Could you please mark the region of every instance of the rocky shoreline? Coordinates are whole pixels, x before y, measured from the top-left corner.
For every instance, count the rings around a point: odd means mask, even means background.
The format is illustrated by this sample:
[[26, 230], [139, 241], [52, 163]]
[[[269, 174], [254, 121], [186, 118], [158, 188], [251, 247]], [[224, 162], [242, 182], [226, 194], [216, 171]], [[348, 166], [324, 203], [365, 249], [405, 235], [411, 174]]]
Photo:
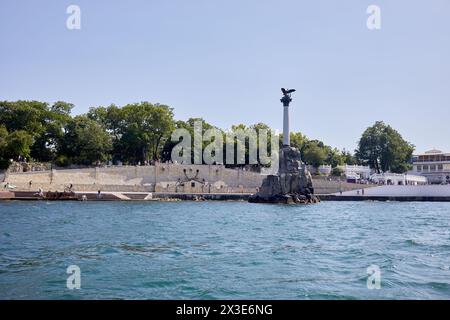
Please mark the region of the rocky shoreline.
[[296, 204], [311, 204], [320, 202], [320, 199], [314, 195], [314, 191], [312, 177], [306, 166], [301, 160], [300, 153], [298, 149], [288, 146], [284, 146], [280, 151], [279, 171], [277, 175], [268, 175], [263, 181], [260, 191], [250, 197], [248, 202], [255, 203], [273, 203]]

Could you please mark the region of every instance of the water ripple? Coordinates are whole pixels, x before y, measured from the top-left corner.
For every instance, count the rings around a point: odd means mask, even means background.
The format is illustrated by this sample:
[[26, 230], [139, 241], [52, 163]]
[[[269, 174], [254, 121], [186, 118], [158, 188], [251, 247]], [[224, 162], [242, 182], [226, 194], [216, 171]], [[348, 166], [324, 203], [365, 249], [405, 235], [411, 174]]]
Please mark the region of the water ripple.
[[[450, 295], [450, 203], [387, 203], [383, 202], [351, 203], [324, 203], [313, 206], [289, 206], [248, 204], [241, 202], [189, 202], [145, 203], [117, 202], [111, 203], [9, 202], [0, 204], [0, 298], [5, 299], [149, 299], [430, 299], [448, 299]], [[74, 264], [81, 268], [83, 290], [77, 292], [66, 290], [67, 267]], [[382, 290], [367, 290], [367, 267], [374, 264], [380, 267]]]

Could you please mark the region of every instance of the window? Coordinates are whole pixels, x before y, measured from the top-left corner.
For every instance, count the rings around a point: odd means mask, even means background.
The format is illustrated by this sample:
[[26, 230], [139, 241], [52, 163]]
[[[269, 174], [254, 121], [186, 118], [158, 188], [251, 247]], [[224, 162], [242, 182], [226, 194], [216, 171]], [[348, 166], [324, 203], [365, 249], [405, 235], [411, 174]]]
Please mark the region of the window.
[[436, 171], [436, 165], [430, 165], [430, 171]]
[[429, 168], [428, 165], [424, 165], [423, 167], [423, 171], [428, 171]]
[[416, 171], [421, 172], [422, 170], [422, 166], [421, 165], [417, 165], [416, 167]]
[[443, 164], [439, 164], [438, 167], [438, 171], [443, 171]]
[[195, 182], [191, 182], [191, 187], [194, 188], [195, 186]]

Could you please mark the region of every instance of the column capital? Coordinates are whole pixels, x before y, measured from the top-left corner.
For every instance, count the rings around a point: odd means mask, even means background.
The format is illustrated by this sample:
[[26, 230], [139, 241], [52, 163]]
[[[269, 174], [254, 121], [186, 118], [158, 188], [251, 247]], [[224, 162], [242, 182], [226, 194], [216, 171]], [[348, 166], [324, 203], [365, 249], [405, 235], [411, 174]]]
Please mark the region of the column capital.
[[287, 95], [283, 96], [280, 100], [283, 104], [283, 106], [288, 107], [290, 103], [292, 100], [292, 98]]

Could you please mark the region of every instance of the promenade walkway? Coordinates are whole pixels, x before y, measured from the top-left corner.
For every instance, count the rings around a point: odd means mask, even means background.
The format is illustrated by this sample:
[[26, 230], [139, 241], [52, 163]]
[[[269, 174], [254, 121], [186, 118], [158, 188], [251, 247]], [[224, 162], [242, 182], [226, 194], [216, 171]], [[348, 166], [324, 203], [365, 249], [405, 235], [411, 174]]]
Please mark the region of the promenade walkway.
[[[364, 196], [391, 197], [450, 197], [450, 185], [428, 185], [414, 186], [384, 185], [371, 188], [364, 189]], [[356, 190], [348, 191], [342, 193], [342, 196], [363, 196], [361, 188]], [[340, 195], [340, 193], [335, 193], [335, 195]]]

